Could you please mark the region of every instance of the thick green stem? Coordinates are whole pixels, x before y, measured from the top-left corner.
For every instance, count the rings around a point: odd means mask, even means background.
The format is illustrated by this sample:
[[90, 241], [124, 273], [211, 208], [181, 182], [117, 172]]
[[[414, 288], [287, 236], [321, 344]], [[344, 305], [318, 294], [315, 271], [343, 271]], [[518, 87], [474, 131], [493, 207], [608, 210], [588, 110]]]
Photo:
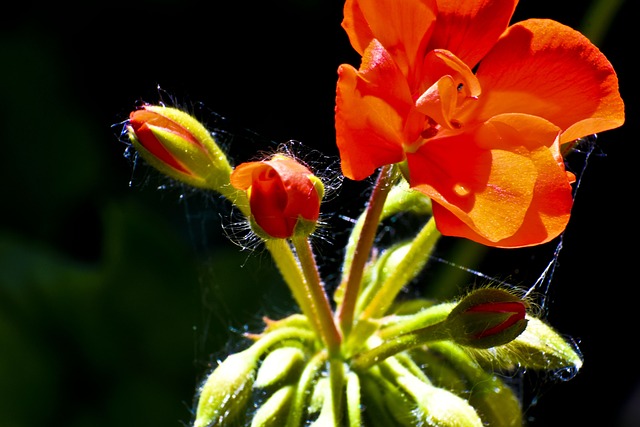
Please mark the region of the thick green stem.
[[344, 295], [338, 314], [339, 323], [344, 336], [348, 335], [352, 328], [356, 303], [366, 263], [369, 258], [379, 223], [380, 216], [387, 196], [391, 188], [392, 181], [395, 177], [393, 165], [387, 165], [382, 168], [368, 202], [365, 220], [360, 231], [353, 257], [344, 274]]
[[434, 218], [432, 216], [427, 223], [414, 239], [407, 253], [400, 263], [396, 266], [395, 271], [387, 277], [364, 310], [360, 318], [365, 319], [381, 317], [388, 309], [404, 286], [412, 280], [422, 270], [428, 259], [437, 241], [441, 235], [437, 229]]
[[295, 248], [302, 271], [306, 279], [306, 292], [310, 297], [313, 309], [317, 316], [317, 322], [321, 330], [321, 335], [327, 347], [330, 357], [338, 354], [340, 350], [341, 338], [339, 331], [333, 317], [333, 313], [328, 298], [321, 280], [319, 272], [308, 237], [293, 237], [292, 242]]

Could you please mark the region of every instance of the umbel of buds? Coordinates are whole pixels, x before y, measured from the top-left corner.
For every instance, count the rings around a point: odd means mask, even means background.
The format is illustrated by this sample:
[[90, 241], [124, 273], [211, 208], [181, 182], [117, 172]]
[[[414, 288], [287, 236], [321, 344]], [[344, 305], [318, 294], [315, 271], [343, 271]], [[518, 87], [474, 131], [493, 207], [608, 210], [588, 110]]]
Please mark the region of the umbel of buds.
[[[583, 363], [579, 352], [550, 326], [528, 313], [529, 304], [513, 291], [491, 287], [475, 289], [459, 300], [441, 301], [416, 299], [400, 302], [396, 297], [426, 264], [440, 235], [435, 225], [431, 201], [422, 193], [412, 190], [397, 167], [383, 167], [366, 209], [355, 221], [345, 248], [344, 277], [329, 303], [309, 240], [318, 223], [324, 192], [323, 184], [308, 166], [288, 155], [280, 154], [233, 166], [206, 128], [190, 115], [175, 108], [147, 105], [131, 113], [127, 126], [128, 138], [144, 160], [169, 177], [195, 187], [216, 191], [226, 197], [244, 216], [271, 255], [301, 312], [276, 320], [266, 318], [262, 332], [245, 334], [251, 343], [242, 350], [228, 355], [205, 376], [198, 390], [193, 427], [306, 427], [427, 427], [511, 427], [523, 425], [523, 414], [517, 394], [500, 378], [518, 368], [542, 370], [578, 370]], [[426, 221], [421, 230], [412, 238], [373, 250], [373, 242], [380, 222], [408, 213]]]
[[[437, 426], [442, 427], [510, 427], [523, 425], [522, 410], [517, 394], [497, 373], [513, 371], [514, 366], [539, 369], [579, 369], [583, 361], [571, 345], [545, 323], [526, 314], [527, 304], [515, 295], [502, 289], [484, 288], [472, 292], [460, 301], [435, 304], [425, 300], [414, 300], [398, 305], [377, 328], [367, 334], [366, 343], [359, 346], [352, 357], [332, 359], [315, 337], [311, 323], [305, 315], [296, 314], [276, 321], [268, 319], [262, 334], [248, 335], [255, 342], [246, 350], [230, 355], [215, 368], [203, 383], [194, 427], [250, 425], [256, 427], [276, 426], [387, 427]], [[489, 336], [498, 344], [488, 346]], [[482, 313], [478, 320], [475, 313]]]

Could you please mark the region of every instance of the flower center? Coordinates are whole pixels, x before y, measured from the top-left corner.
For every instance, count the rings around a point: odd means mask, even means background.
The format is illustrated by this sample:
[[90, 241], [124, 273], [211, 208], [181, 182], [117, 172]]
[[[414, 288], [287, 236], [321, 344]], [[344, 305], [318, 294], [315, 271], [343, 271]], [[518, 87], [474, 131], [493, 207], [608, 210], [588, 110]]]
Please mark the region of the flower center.
[[464, 120], [469, 115], [469, 111], [481, 93], [481, 88], [478, 80], [469, 67], [462, 61], [450, 52], [445, 50], [433, 50], [425, 57], [424, 70], [422, 78], [423, 84], [415, 103], [417, 111], [426, 116], [424, 128], [420, 135], [424, 139], [432, 138], [445, 129], [454, 131], [462, 128]]

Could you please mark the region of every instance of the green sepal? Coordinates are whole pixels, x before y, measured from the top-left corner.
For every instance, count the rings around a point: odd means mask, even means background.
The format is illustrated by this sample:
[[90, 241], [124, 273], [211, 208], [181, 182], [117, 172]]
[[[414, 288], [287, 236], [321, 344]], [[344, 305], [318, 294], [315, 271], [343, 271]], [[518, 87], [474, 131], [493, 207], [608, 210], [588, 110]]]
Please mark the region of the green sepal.
[[317, 221], [313, 220], [308, 220], [300, 216], [299, 216], [293, 232], [293, 237], [305, 237], [309, 236], [316, 230], [317, 226]]
[[477, 349], [467, 349], [480, 364], [487, 368], [506, 371], [512, 370], [518, 367], [542, 371], [569, 370], [568, 375], [572, 376], [582, 367], [583, 361], [582, 356], [577, 347], [564, 338], [550, 326], [541, 320], [532, 316], [527, 316], [528, 326], [524, 332], [508, 344], [488, 351]]

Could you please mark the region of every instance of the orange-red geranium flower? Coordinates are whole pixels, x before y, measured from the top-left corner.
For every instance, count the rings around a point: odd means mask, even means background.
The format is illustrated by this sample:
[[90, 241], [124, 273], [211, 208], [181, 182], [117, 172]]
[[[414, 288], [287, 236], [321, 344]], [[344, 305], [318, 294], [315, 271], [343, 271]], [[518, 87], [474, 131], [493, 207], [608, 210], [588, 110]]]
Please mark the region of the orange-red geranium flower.
[[363, 56], [360, 69], [344, 64], [340, 66], [336, 100], [336, 121], [337, 141], [344, 175], [355, 180], [366, 178], [382, 165], [407, 162], [410, 185], [428, 195], [434, 203], [433, 210], [438, 228], [443, 234], [464, 237], [495, 247], [518, 247], [544, 243], [559, 235], [566, 227], [573, 202], [571, 184], [576, 178], [564, 168], [561, 146], [579, 138], [621, 126], [624, 121], [624, 105], [619, 93], [616, 74], [606, 57], [583, 35], [555, 21], [535, 18], [508, 26], [518, 0], [346, 0], [343, 25], [355, 50]]
[[282, 155], [276, 155], [268, 160], [243, 163], [235, 168], [231, 175], [231, 186], [241, 190], [246, 190], [248, 194], [252, 220], [268, 235], [263, 237], [290, 238], [298, 231], [308, 235], [314, 228], [319, 216], [320, 205], [323, 194], [323, 189], [321, 181], [315, 177], [309, 169], [292, 158]]

